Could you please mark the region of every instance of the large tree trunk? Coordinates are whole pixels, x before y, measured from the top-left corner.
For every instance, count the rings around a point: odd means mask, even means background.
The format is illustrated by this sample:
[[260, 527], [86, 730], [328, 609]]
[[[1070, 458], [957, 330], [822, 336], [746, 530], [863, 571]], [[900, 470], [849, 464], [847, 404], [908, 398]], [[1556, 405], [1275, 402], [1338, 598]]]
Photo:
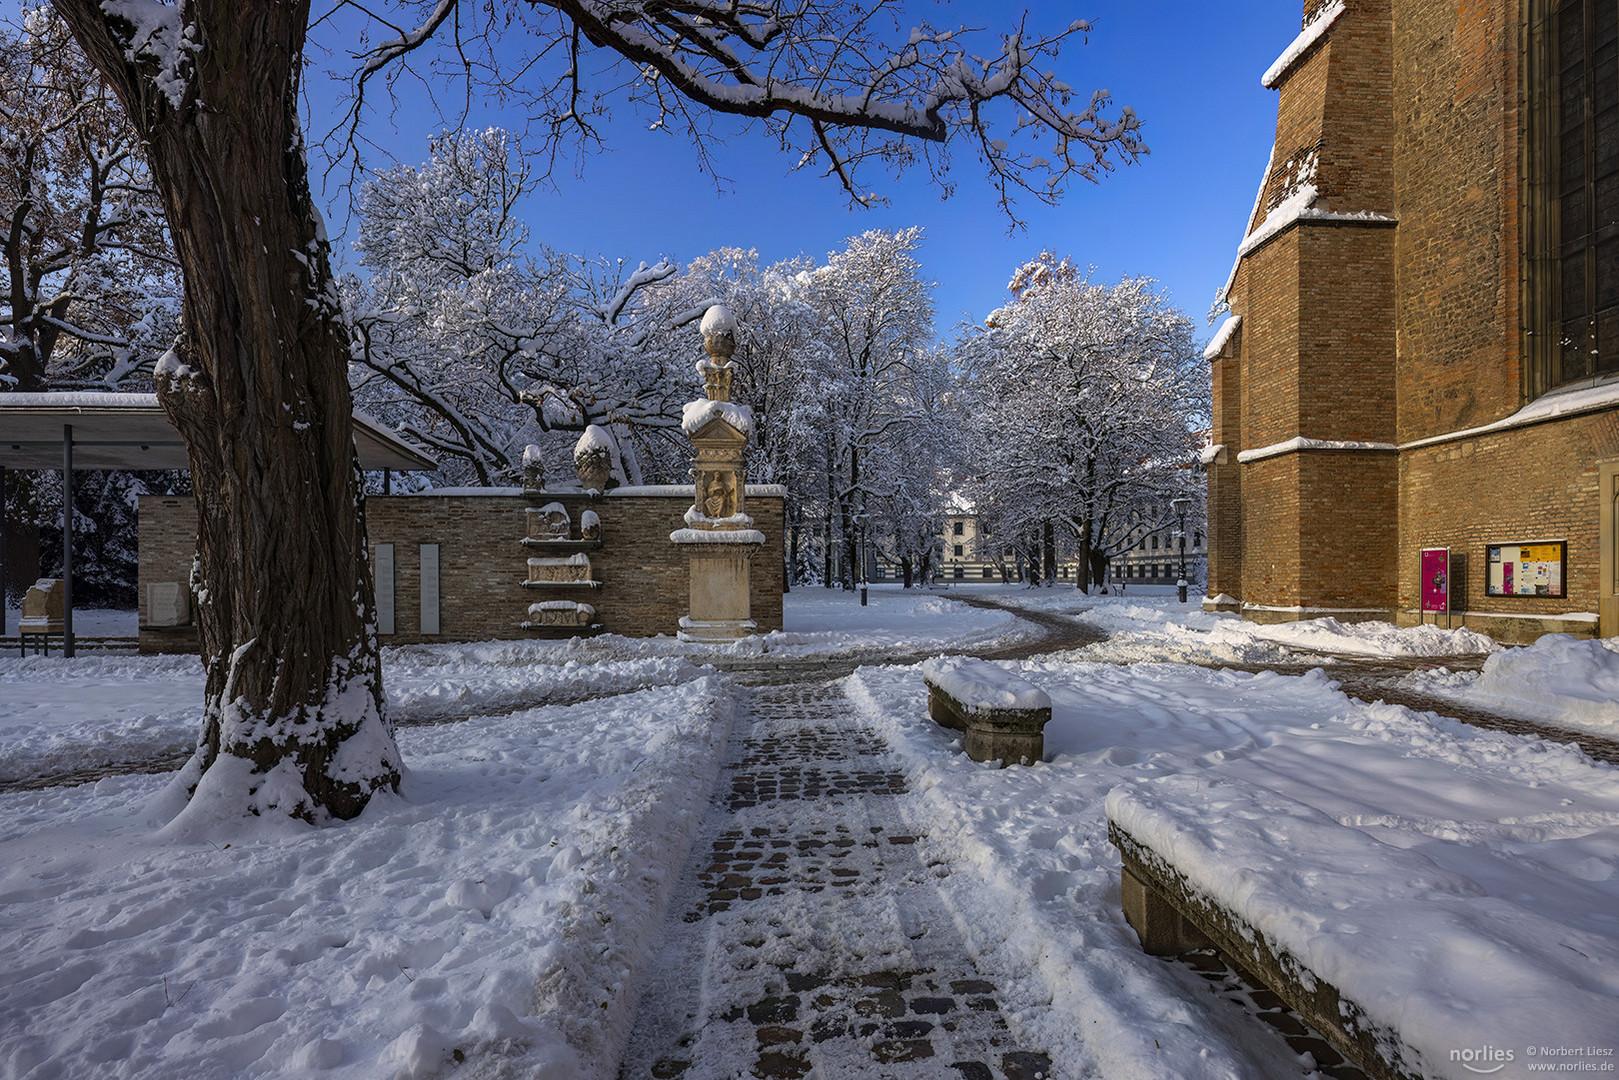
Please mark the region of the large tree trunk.
[[55, 0], [85, 51], [117, 91], [146, 142], [185, 277], [184, 339], [158, 372], [159, 398], [186, 441], [199, 513], [198, 618], [207, 673], [205, 726], [194, 763], [199, 788], [245, 812], [283, 811], [310, 820], [355, 817], [377, 789], [398, 786], [400, 763], [384, 713], [359, 476], [352, 439], [348, 341], [331, 273], [326, 240], [310, 196], [297, 111], [297, 89], [309, 3], [244, 0], [191, 0], [182, 10], [195, 51], [165, 78], [151, 55], [126, 59], [130, 26], [92, 0]]

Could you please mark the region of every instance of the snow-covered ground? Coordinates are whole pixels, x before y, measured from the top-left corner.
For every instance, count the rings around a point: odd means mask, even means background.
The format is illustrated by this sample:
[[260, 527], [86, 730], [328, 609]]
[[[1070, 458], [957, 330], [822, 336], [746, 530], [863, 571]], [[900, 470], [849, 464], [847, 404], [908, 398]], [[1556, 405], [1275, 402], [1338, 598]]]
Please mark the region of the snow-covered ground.
[[1401, 682], [1419, 691], [1573, 730], [1592, 732], [1610, 739], [1619, 739], [1619, 639], [1579, 640], [1567, 635], [1546, 635], [1530, 647], [1501, 651], [1487, 658], [1481, 671], [1449, 671], [1443, 668], [1407, 675]]
[[[113, 776], [86, 786], [0, 794], [0, 1077], [495, 1076], [610, 1078], [666, 894], [704, 809], [735, 700], [727, 679], [700, 665], [717, 655], [670, 641], [597, 640], [410, 647], [386, 651], [386, 677], [395, 714], [405, 721], [459, 720], [400, 729], [408, 773], [401, 796], [378, 798], [358, 821], [323, 829], [265, 821], [184, 832], [169, 826], [178, 804], [165, 776]], [[1108, 644], [1007, 666], [1046, 691], [1055, 703], [1045, 764], [1001, 770], [969, 763], [927, 718], [918, 666], [866, 666], [846, 683], [855, 704], [903, 756], [913, 789], [902, 807], [929, 835], [930, 854], [970, 869], [947, 878], [947, 894], [1023, 1043], [1049, 1048], [1060, 1076], [1211, 1077], [1245, 1057], [1240, 1032], [1201, 1023], [1201, 980], [1142, 954], [1117, 912], [1117, 858], [1106, 841], [1104, 799], [1114, 786], [1201, 775], [1266, 788], [1386, 844], [1420, 853], [1449, 875], [1553, 928], [1497, 982], [1459, 994], [1482, 1026], [1514, 1009], [1512, 972], [1550, 972], [1619, 1006], [1619, 774], [1565, 746], [1470, 728], [1398, 707], [1352, 703], [1320, 672], [1301, 677], [1209, 670], [1184, 660], [1286, 658], [1311, 649], [1362, 655], [1449, 655], [1485, 650], [1471, 635], [1330, 624], [1256, 628], [1154, 595], [1088, 599], [1072, 590], [967, 590], [1082, 618], [1114, 631]], [[77, 659], [0, 657], [0, 762], [10, 778], [185, 750], [198, 722], [202, 672], [194, 660], [86, 654]], [[931, 594], [874, 588], [867, 609], [852, 595], [809, 588], [789, 595], [787, 631], [722, 652], [727, 656], [856, 656], [979, 648], [1028, 632], [1008, 617]], [[1453, 683], [1525, 686], [1547, 716], [1600, 707], [1618, 657], [1551, 644], [1492, 655], [1497, 670]], [[1415, 959], [1386, 971], [1389, 994], [1438, 994]], [[1583, 1033], [1586, 1047], [1612, 1047], [1619, 1025]], [[1322, 925], [1347, 919], [1322, 895]], [[1564, 1013], [1578, 1019], [1586, 999], [1570, 992]]]

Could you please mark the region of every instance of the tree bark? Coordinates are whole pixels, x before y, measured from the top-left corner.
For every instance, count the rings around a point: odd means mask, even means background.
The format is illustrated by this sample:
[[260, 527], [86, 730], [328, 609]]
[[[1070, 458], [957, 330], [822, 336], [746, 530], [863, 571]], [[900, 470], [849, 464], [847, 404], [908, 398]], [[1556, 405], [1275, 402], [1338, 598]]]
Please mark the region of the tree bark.
[[216, 784], [246, 812], [281, 811], [309, 820], [357, 816], [376, 789], [397, 788], [401, 767], [384, 707], [347, 370], [349, 343], [329, 264], [328, 245], [310, 194], [296, 101], [309, 2], [272, 3], [267, 0], [193, 0], [176, 11], [196, 48], [175, 66], [144, 52], [129, 58], [131, 26], [92, 0], [55, 0], [92, 63], [106, 75], [146, 143], [184, 274], [184, 337], [158, 375], [159, 398], [187, 444], [198, 509], [198, 621], [207, 673], [204, 728], [193, 764], [200, 786]]

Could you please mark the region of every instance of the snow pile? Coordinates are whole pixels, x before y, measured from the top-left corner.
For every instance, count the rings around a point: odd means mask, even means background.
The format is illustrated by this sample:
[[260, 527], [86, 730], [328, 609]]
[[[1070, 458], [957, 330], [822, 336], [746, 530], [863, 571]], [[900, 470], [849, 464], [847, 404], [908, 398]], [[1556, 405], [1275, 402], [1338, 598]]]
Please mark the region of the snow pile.
[[0, 934], [0, 1060], [13, 1077], [48, 1062], [50, 1075], [218, 1078], [283, 1075], [377, 1078], [433, 1076], [464, 1059], [502, 1059], [526, 1076], [612, 1077], [641, 971], [716, 772], [732, 704], [722, 685], [708, 677], [682, 687], [634, 694], [606, 706], [535, 710], [504, 718], [403, 731], [399, 740], [411, 768], [401, 797], [378, 796], [357, 822], [320, 830], [277, 818], [192, 843], [153, 831], [177, 806], [162, 777], [107, 779], [92, 787], [0, 796], [0, 898], [8, 913]]
[[[1401, 627], [1382, 621], [1347, 623], [1328, 617], [1273, 624], [1246, 622], [1229, 613], [1209, 612], [1176, 602], [1171, 596], [1136, 599], [1129, 597], [1088, 597], [1075, 615], [1085, 622], [1111, 632], [1109, 640], [1077, 651], [1074, 658], [1114, 662], [1175, 661], [1202, 663], [1269, 663], [1304, 659], [1299, 653], [1351, 656], [1435, 657], [1479, 654], [1499, 650], [1499, 644], [1484, 634], [1465, 629], [1446, 630], [1432, 625]], [[1002, 599], [1050, 610], [1038, 599], [1008, 596]]]
[[1414, 672], [1401, 683], [1418, 691], [1562, 727], [1619, 738], [1619, 639], [1581, 640], [1565, 634], [1545, 635], [1531, 646], [1500, 651], [1486, 659], [1481, 672]]
[[1332, 616], [1277, 624], [1236, 623], [1227, 617], [1217, 628], [1224, 635], [1263, 639], [1293, 648], [1340, 655], [1401, 657], [1430, 657], [1489, 653], [1501, 649], [1500, 644], [1486, 635], [1465, 628], [1445, 629], [1431, 624], [1403, 627], [1376, 620], [1344, 624]]

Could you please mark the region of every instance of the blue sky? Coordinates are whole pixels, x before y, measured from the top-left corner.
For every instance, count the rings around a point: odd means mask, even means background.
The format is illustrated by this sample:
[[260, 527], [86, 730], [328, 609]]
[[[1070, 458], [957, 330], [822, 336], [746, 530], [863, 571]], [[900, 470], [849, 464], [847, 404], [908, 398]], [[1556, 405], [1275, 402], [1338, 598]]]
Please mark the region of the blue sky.
[[[735, 136], [721, 153], [721, 166], [732, 182], [716, 190], [683, 138], [647, 131], [647, 122], [624, 106], [609, 129], [609, 148], [531, 196], [524, 213], [534, 238], [561, 250], [651, 261], [663, 255], [683, 261], [724, 245], [757, 249], [765, 262], [804, 253], [820, 258], [860, 230], [921, 225], [928, 235], [919, 259], [933, 282], [941, 336], [962, 317], [981, 318], [1006, 298], [1005, 285], [1014, 267], [1046, 247], [1095, 269], [1102, 280], [1143, 273], [1159, 280], [1207, 338], [1205, 318], [1212, 299], [1229, 272], [1274, 134], [1276, 94], [1259, 86], [1259, 77], [1299, 31], [1300, 0], [1247, 0], [1241, 5], [1135, 0], [1084, 0], [1029, 5], [1032, 24], [1051, 26], [1086, 17], [1095, 24], [1088, 45], [1065, 50], [1057, 70], [1075, 89], [1105, 88], [1140, 115], [1151, 155], [1109, 174], [1099, 185], [1077, 183], [1056, 208], [1022, 202], [1027, 229], [1010, 235], [974, 159], [958, 155], [953, 172], [958, 189], [947, 201], [920, 175], [897, 182], [875, 171], [866, 178], [892, 201], [878, 210], [852, 210], [834, 181], [788, 171], [792, 162], [764, 137]], [[394, 117], [372, 116], [367, 133], [383, 150], [408, 163], [424, 159], [431, 124], [419, 104], [410, 103]], [[934, 23], [1010, 27], [1012, 6], [976, 1], [928, 4]], [[471, 117], [474, 124], [520, 127], [521, 119], [483, 108]], [[333, 231], [342, 223], [341, 199], [331, 192]], [[310, 125], [315, 136], [324, 130], [317, 116]], [[369, 164], [388, 164], [379, 153]]]

